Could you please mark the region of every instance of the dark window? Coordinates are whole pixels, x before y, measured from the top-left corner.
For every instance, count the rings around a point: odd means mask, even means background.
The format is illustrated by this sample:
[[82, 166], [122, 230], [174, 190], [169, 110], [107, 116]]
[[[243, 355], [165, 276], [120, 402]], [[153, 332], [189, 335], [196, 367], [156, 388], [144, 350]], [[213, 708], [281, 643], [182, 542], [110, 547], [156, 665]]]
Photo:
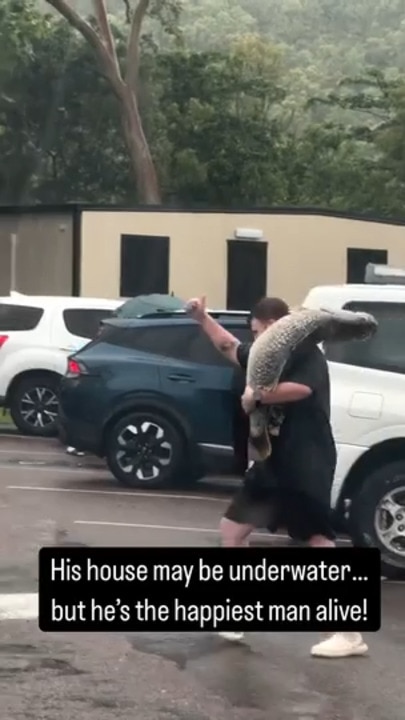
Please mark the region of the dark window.
[[63, 315], [65, 325], [69, 333], [87, 339], [92, 339], [96, 337], [99, 331], [101, 321], [113, 315], [113, 311], [108, 309], [88, 308], [76, 308], [74, 309], [68, 309], [64, 310]]
[[[192, 342], [189, 351], [189, 358], [191, 362], [212, 365], [229, 366], [229, 360], [217, 350], [213, 344], [205, 334], [200, 329]], [[239, 340], [242, 342], [247, 342], [252, 339], [251, 332], [249, 327], [244, 328], [238, 327], [226, 326], [226, 329]]]
[[379, 324], [377, 332], [374, 337], [364, 341], [357, 341], [325, 344], [326, 359], [352, 365], [401, 373], [405, 373], [405, 303], [350, 302], [346, 305], [345, 309], [370, 313], [375, 317]]
[[120, 296], [125, 297], [133, 297], [139, 295], [155, 293], [168, 294], [169, 290], [169, 247], [170, 241], [169, 237], [132, 235], [121, 235], [121, 260], [120, 283]]
[[[197, 325], [192, 325], [159, 326], [140, 328], [116, 328], [112, 326], [106, 328], [102, 336], [102, 341], [130, 349], [155, 354], [198, 364], [215, 365], [229, 365], [229, 361], [216, 349], [209, 339]], [[247, 327], [247, 337], [243, 328], [228, 328], [238, 339], [251, 338]], [[238, 337], [241, 332], [243, 337]]]
[[388, 261], [388, 254], [386, 250], [380, 250], [357, 248], [347, 248], [347, 283], [353, 284], [361, 284], [365, 282], [365, 274], [367, 263], [386, 265]]
[[189, 325], [179, 326], [166, 326], [157, 325], [153, 326], [130, 328], [116, 328], [112, 326], [106, 330], [102, 337], [103, 341], [130, 349], [153, 354], [180, 359], [187, 360], [189, 355], [189, 346], [199, 331], [198, 326]]
[[233, 310], [251, 310], [258, 300], [266, 295], [267, 281], [267, 243], [262, 241], [228, 240], [227, 255], [227, 308]]
[[189, 348], [189, 354], [187, 359], [194, 363], [206, 365], [221, 366], [229, 366], [229, 362], [215, 347], [206, 335], [200, 330], [194, 338]]
[[6, 304], [0, 303], [0, 331], [4, 332], [11, 331], [28, 331], [36, 328], [44, 312], [43, 308], [28, 306]]
[[244, 343], [249, 342], [253, 342], [253, 336], [249, 326], [243, 328], [239, 327], [235, 328], [229, 327], [229, 330], [239, 341]]

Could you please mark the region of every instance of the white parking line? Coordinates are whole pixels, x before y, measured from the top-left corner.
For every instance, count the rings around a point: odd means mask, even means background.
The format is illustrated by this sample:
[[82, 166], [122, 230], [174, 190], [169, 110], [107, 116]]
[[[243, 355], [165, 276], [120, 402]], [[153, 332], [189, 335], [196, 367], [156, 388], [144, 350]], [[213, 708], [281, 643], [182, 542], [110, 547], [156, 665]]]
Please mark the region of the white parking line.
[[157, 525], [137, 523], [114, 522], [108, 521], [96, 521], [76, 520], [73, 524], [79, 525], [102, 526], [114, 527], [133, 528], [147, 529], [163, 531], [179, 531], [197, 533], [213, 533], [218, 534], [218, 529], [211, 528], [193, 527], [179, 526]]
[[19, 594], [6, 594], [0, 595], [0, 620], [13, 620], [34, 619], [38, 617], [38, 593], [23, 593]]
[[66, 488], [62, 488], [38, 486], [7, 485], [6, 489], [11, 490], [15, 490], [41, 492], [45, 492], [101, 495], [110, 495], [148, 498], [152, 499], [157, 498], [161, 499], [190, 500], [195, 500], [209, 502], [229, 502], [229, 498], [208, 496], [192, 495], [161, 493], [152, 491], [148, 493], [135, 491], [118, 491]]
[[[158, 525], [135, 523], [116, 522], [104, 521], [97, 521], [77, 520], [73, 523], [77, 525], [100, 526], [130, 528], [145, 529], [160, 531], [188, 532], [191, 533], [211, 533], [219, 536], [219, 529], [210, 528], [178, 526]], [[267, 536], [267, 532], [258, 532], [252, 534], [252, 537], [263, 537]], [[288, 536], [278, 534], [272, 537], [283, 539], [287, 538]]]
[[[142, 529], [161, 531], [186, 532], [192, 533], [213, 534], [219, 535], [218, 528], [189, 527], [185, 526], [175, 526], [120, 522], [105, 521], [75, 520], [74, 525], [95, 526], [114, 527]], [[270, 539], [290, 540], [290, 536], [282, 533], [270, 534], [265, 530], [251, 533], [251, 538], [262, 538], [266, 537]], [[345, 544], [350, 544], [350, 541], [344, 539], [340, 541]]]
[[[229, 502], [229, 498], [208, 496], [176, 494], [154, 492], [146, 493], [134, 491], [116, 491], [47, 487], [35, 486], [7, 485], [6, 490], [60, 493], [104, 495], [139, 497], [153, 499], [167, 499], [212, 502], [216, 503], [221, 502], [225, 504]], [[179, 526], [143, 525], [142, 524], [89, 521], [78, 521], [74, 524], [101, 525], [123, 527], [129, 527], [162, 530], [175, 530], [193, 532], [213, 532], [217, 533], [218, 529], [190, 528]], [[276, 533], [274, 537], [282, 539], [290, 539], [288, 535]], [[338, 541], [343, 544], [350, 544], [349, 539], [343, 538]], [[255, 534], [261, 537], [267, 536], [267, 532]]]

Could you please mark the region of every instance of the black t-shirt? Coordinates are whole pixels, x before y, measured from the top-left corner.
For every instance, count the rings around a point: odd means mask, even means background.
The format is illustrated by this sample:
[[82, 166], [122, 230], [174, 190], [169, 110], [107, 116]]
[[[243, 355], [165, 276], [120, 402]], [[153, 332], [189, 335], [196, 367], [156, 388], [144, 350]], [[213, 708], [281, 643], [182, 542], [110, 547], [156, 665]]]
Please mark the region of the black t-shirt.
[[[322, 351], [311, 341], [304, 343], [293, 352], [280, 378], [280, 382], [292, 382], [309, 387], [313, 391], [309, 397], [300, 401], [286, 403], [282, 406], [284, 417], [278, 437], [272, 438], [272, 464], [284, 487], [289, 486], [308, 492], [327, 505], [330, 501], [330, 492], [336, 465], [336, 450], [330, 423], [330, 383], [328, 366]], [[246, 369], [251, 344], [242, 344], [238, 347], [237, 356], [241, 368]]]

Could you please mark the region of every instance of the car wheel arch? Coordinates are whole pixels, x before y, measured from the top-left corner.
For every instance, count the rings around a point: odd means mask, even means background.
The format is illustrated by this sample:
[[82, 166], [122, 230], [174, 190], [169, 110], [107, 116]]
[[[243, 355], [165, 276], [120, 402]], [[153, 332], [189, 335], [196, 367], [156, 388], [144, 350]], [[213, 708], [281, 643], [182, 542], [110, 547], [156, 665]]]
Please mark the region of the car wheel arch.
[[63, 376], [56, 371], [51, 370], [42, 368], [33, 368], [35, 369], [24, 370], [15, 375], [7, 388], [5, 406], [9, 408], [10, 399], [11, 395], [15, 390], [19, 383], [28, 379], [32, 377], [38, 376], [42, 378], [47, 377], [52, 378], [60, 382]]
[[345, 501], [350, 500], [357, 494], [369, 475], [377, 469], [397, 461], [405, 461], [405, 438], [393, 438], [388, 440], [381, 442], [371, 447], [356, 460], [345, 479], [338, 497], [337, 507], [340, 511], [344, 510]]

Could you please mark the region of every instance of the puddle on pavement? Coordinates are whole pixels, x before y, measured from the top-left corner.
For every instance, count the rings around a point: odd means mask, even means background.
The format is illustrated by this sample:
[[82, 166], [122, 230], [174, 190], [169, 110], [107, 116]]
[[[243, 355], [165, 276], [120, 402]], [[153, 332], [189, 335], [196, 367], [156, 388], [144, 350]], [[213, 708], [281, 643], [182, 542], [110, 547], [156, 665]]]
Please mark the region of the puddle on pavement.
[[[229, 650], [229, 644], [223, 641], [215, 635], [191, 634], [172, 634], [158, 633], [151, 635], [143, 634], [132, 634], [127, 636], [128, 641], [133, 648], [139, 651], [149, 654], [158, 656], [175, 663], [180, 670], [185, 670], [188, 664], [197, 659], [211, 656]], [[247, 646], [241, 645], [237, 648], [239, 652], [250, 654], [254, 652]]]
[[[289, 674], [280, 664], [279, 657], [273, 661], [247, 645], [231, 645], [215, 635], [195, 634], [185, 635], [160, 634], [149, 635], [143, 634], [127, 636], [132, 647], [138, 651], [159, 656], [176, 664], [179, 669], [190, 672], [198, 678], [209, 691], [225, 698], [235, 708], [250, 711], [274, 712], [275, 716], [281, 720], [354, 720], [338, 713], [325, 715], [325, 709], [328, 704], [328, 697], [306, 687], [304, 676], [293, 683]], [[179, 720], [174, 709], [172, 718]]]
[[0, 678], [8, 677], [17, 673], [34, 673], [44, 671], [56, 671], [58, 676], [74, 676], [87, 674], [86, 672], [77, 668], [71, 662], [59, 658], [39, 657], [32, 657], [32, 653], [30, 653], [31, 657], [25, 657], [18, 654], [13, 656], [11, 653], [8, 657], [0, 658]]
[[34, 654], [38, 654], [39, 651], [37, 647], [33, 645], [25, 644], [0, 643], [0, 654], [21, 655], [25, 656], [26, 655]]
[[[214, 634], [195, 634], [185, 635], [160, 634], [148, 635], [142, 634], [128, 636], [128, 640], [133, 648], [141, 652], [158, 656], [175, 663], [180, 670], [189, 670], [198, 676], [204, 675], [204, 684], [227, 699], [235, 707], [240, 708], [266, 710], [269, 706], [269, 681], [267, 675], [262, 682], [254, 664], [263, 662], [262, 655], [247, 645], [231, 645]], [[266, 661], [266, 671], [270, 667]]]

